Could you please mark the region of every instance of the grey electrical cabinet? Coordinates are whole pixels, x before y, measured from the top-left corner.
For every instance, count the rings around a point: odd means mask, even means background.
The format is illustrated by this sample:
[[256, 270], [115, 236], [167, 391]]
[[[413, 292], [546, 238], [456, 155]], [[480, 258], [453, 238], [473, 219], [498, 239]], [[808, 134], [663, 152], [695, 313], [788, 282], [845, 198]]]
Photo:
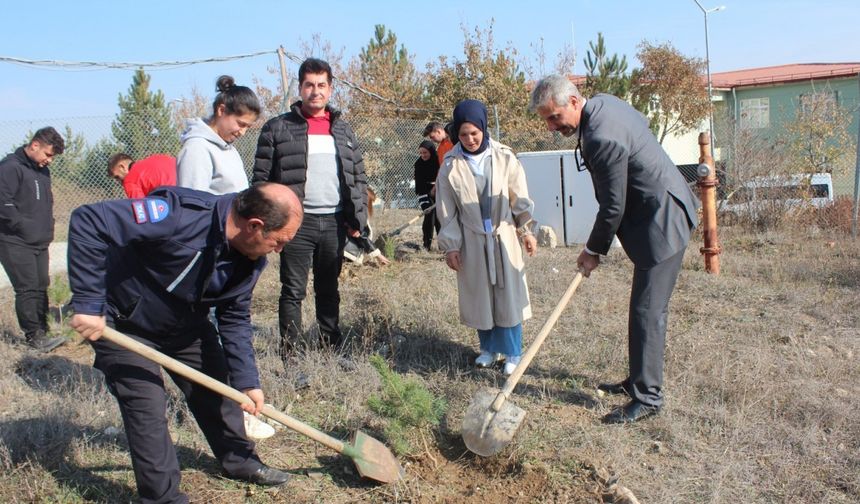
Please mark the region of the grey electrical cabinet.
[[[595, 195], [590, 175], [583, 165], [580, 171], [576, 162], [580, 152], [573, 150], [529, 152], [520, 153], [518, 157], [524, 168], [530, 197], [535, 203], [534, 217], [539, 224], [552, 227], [559, 241], [568, 246], [585, 244], [590, 234], [599, 207]], [[620, 246], [616, 237], [613, 246]]]

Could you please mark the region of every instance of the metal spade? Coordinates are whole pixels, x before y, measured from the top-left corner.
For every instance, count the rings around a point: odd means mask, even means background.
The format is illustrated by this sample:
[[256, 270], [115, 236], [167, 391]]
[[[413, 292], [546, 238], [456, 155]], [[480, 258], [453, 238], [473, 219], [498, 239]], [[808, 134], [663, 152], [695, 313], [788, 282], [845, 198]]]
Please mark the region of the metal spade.
[[481, 456], [488, 457], [496, 454], [509, 444], [524, 419], [526, 412], [507, 400], [582, 280], [582, 273], [578, 272], [535, 339], [521, 358], [513, 373], [507, 379], [501, 391], [493, 388], [481, 388], [474, 396], [465, 414], [461, 430], [464, 441], [469, 450]]

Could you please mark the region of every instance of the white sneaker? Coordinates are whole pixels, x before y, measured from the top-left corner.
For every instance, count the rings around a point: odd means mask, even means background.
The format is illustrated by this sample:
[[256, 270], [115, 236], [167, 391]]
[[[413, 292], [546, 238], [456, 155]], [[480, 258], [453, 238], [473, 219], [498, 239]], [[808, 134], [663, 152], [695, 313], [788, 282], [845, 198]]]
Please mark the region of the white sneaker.
[[246, 412], [243, 412], [244, 420], [244, 425], [247, 437], [258, 440], [269, 438], [275, 434], [275, 429], [269, 424]]
[[521, 356], [507, 356], [503, 371], [506, 376], [512, 375], [517, 366], [521, 360]]
[[497, 362], [503, 360], [503, 355], [498, 353], [492, 353], [482, 350], [479, 356], [475, 360], [475, 364], [479, 367], [485, 368], [491, 366]]

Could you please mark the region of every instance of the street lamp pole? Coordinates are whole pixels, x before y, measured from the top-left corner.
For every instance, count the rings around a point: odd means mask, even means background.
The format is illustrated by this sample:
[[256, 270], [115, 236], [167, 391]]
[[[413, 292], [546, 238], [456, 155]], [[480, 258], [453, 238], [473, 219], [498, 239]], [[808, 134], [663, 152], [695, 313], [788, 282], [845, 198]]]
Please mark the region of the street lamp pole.
[[706, 64], [707, 80], [709, 107], [709, 131], [711, 156], [714, 160], [714, 135], [713, 131], [714, 127], [713, 122], [712, 93], [712, 85], [710, 71], [709, 46], [708, 23], [708, 14], [714, 12], [720, 11], [725, 9], [725, 6], [720, 6], [710, 9], [705, 9], [699, 1], [700, 0], [694, 0], [694, 1], [703, 13], [704, 17], [706, 52]]

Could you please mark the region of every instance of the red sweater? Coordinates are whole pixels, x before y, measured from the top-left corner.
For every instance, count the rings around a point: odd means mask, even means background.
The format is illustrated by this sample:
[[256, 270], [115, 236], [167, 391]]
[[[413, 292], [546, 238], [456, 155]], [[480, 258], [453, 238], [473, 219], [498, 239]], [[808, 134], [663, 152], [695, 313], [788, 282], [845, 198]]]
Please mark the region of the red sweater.
[[154, 189], [161, 186], [176, 186], [176, 159], [172, 156], [161, 154], [156, 154], [132, 163], [129, 172], [122, 182], [125, 192], [129, 198], [143, 198]]

